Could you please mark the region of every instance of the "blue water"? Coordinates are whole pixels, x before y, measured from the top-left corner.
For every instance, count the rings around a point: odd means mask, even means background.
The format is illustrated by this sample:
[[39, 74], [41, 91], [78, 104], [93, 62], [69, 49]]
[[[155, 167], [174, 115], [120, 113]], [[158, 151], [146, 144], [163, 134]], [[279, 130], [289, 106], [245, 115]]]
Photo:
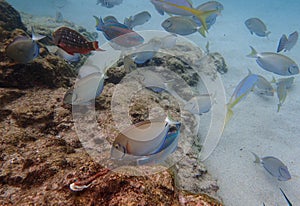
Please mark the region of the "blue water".
[[[267, 205], [287, 205], [279, 190], [279, 186], [284, 190], [294, 205], [300, 205], [300, 163], [299, 159], [300, 149], [299, 131], [300, 113], [300, 81], [297, 75], [295, 83], [279, 113], [276, 113], [277, 105], [276, 93], [273, 99], [265, 99], [251, 95], [236, 108], [234, 117], [226, 129], [219, 145], [212, 155], [206, 162], [210, 173], [219, 180], [220, 189], [219, 194], [224, 201], [225, 205], [234, 206], [252, 206], [263, 205], [263, 201]], [[299, 22], [300, 16], [300, 1], [292, 0], [255, 0], [249, 1], [219, 0], [225, 6], [222, 14], [210, 30], [207, 39], [196, 33], [187, 37], [201, 47], [205, 48], [206, 42], [210, 41], [210, 50], [221, 53], [224, 57], [230, 71], [222, 77], [227, 97], [231, 95], [238, 82], [248, 74], [248, 69], [256, 73], [261, 74], [270, 79], [274, 76], [279, 77], [261, 69], [253, 59], [245, 57], [250, 51], [249, 44], [259, 51], [276, 51], [279, 39], [282, 34], [289, 34], [295, 31], [300, 32], [300, 26]], [[55, 16], [56, 11], [62, 12], [64, 18], [84, 27], [91, 31], [95, 31], [95, 24], [93, 15], [104, 17], [108, 15], [113, 15], [122, 22], [124, 18], [145, 10], [149, 11], [152, 17], [149, 23], [136, 27], [136, 31], [149, 30], [163, 30], [160, 23], [169, 16], [162, 16], [157, 13], [150, 1], [126, 0], [120, 5], [109, 9], [96, 4], [96, 0], [67, 0], [64, 7], [60, 8], [56, 5], [64, 1], [44, 0], [31, 0], [30, 2], [21, 0], [8, 0], [17, 10], [41, 16]], [[269, 177], [262, 167], [253, 164], [253, 157], [249, 151], [253, 151], [262, 156], [272, 155], [278, 157], [286, 163], [292, 174], [292, 179], [287, 182], [279, 182], [275, 179]], [[271, 33], [268, 39], [251, 35], [243, 22], [250, 17], [257, 17], [263, 20]], [[299, 42], [292, 50], [285, 54], [300, 65], [300, 47]], [[103, 35], [99, 33], [100, 44], [105, 42]], [[205, 1], [193, 0], [194, 5], [199, 5]]]

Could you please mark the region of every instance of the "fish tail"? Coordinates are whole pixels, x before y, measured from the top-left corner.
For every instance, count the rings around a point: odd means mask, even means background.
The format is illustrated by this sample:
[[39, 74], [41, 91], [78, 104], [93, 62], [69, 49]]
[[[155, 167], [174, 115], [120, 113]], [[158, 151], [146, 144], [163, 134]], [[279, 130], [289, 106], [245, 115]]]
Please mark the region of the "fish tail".
[[248, 57], [257, 58], [257, 51], [251, 46], [250, 45], [251, 51], [251, 53], [246, 56]]
[[255, 159], [254, 163], [258, 163], [257, 164], [261, 163], [261, 161], [257, 154], [254, 153], [254, 152], [250, 152], [254, 155]]
[[277, 108], [277, 112], [279, 112], [282, 105], [283, 104], [279, 103]]
[[231, 105], [227, 105], [227, 113], [225, 119], [225, 126], [226, 126], [232, 117], [233, 115], [234, 114], [232, 109], [230, 108], [232, 108]]
[[93, 43], [92, 41], [92, 46], [94, 50], [99, 51], [106, 51], [104, 50], [100, 48], [99, 49], [98, 41], [94, 41]]
[[102, 31], [102, 27], [104, 23], [103, 22], [102, 18], [98, 18], [97, 16], [92, 16], [95, 18], [96, 22], [96, 28], [98, 31]]
[[203, 26], [201, 26], [198, 30], [198, 31], [203, 37], [207, 37], [206, 36], [205, 30]]
[[37, 41], [42, 39], [46, 37], [46, 36], [35, 33], [34, 29], [35, 28], [31, 27], [32, 33], [32, 40]]
[[207, 29], [206, 18], [212, 14], [217, 13], [219, 12], [216, 10], [204, 11], [196, 10], [192, 12], [197, 18], [201, 21], [203, 29], [205, 30], [203, 31], [207, 31]]

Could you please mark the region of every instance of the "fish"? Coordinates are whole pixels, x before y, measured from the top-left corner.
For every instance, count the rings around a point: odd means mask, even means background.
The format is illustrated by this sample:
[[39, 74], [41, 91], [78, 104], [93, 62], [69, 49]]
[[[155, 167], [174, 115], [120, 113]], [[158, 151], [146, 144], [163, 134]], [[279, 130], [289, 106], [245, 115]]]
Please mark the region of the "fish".
[[167, 140], [167, 136], [169, 132], [172, 125], [177, 126], [181, 124], [180, 122], [176, 122], [172, 121], [168, 116], [165, 120], [148, 120], [140, 122], [131, 126], [130, 126], [118, 134], [114, 141], [112, 145], [111, 152], [111, 159], [122, 160], [126, 154], [136, 156], [143, 156], [152, 155], [158, 153], [164, 149], [165, 143]]
[[69, 89], [64, 96], [63, 102], [66, 104], [79, 105], [87, 105], [91, 101], [98, 97], [102, 92], [104, 87], [104, 81], [106, 77], [104, 73], [96, 72], [98, 73], [93, 73], [86, 76], [76, 81], [74, 87]]
[[253, 33], [260, 37], [268, 37], [268, 35], [272, 32], [268, 31], [267, 32], [267, 28], [263, 21], [258, 18], [250, 18], [245, 21], [246, 28], [247, 27], [252, 35], [253, 35]]
[[75, 53], [84, 54], [88, 54], [92, 51], [105, 51], [101, 49], [100, 49], [98, 45], [98, 41], [91, 42], [89, 41], [83, 36], [78, 32], [70, 28], [66, 27], [61, 27], [54, 32], [53, 33], [53, 38], [54, 44], [61, 48], [69, 54], [72, 55]]
[[260, 164], [264, 165], [263, 166], [267, 171], [270, 174], [278, 180], [281, 181], [287, 181], [291, 179], [291, 176], [287, 167], [282, 161], [275, 157], [271, 156], [263, 157], [264, 158], [259, 158], [258, 155], [252, 152], [250, 152], [254, 155], [255, 159], [254, 163]]
[[72, 63], [78, 63], [81, 59], [81, 57], [79, 53], [75, 53], [72, 55], [67, 53], [67, 52], [60, 48], [59, 48], [55, 51], [54, 55], [55, 54], [60, 57], [67, 61], [67, 62]]
[[284, 76], [288, 76], [295, 75], [299, 73], [299, 68], [297, 64], [291, 59], [285, 55], [279, 54], [272, 52], [267, 52], [257, 53], [255, 49], [251, 46], [250, 47], [252, 51], [247, 57], [256, 58], [256, 61], [259, 66], [265, 70], [280, 75]]
[[15, 38], [14, 38], [13, 42], [8, 45], [5, 49], [5, 52], [8, 57], [14, 60], [15, 63], [26, 64], [32, 61], [39, 55], [39, 47], [37, 43], [37, 41], [42, 39], [46, 37], [35, 33], [33, 26], [31, 29], [32, 31], [32, 37], [30, 38], [26, 36], [19, 36]]
[[148, 11], [145, 11], [141, 12], [133, 16], [128, 17], [130, 18], [125, 18], [124, 21], [124, 25], [126, 25], [129, 29], [133, 29], [135, 27], [139, 25], [142, 25], [149, 21], [151, 19], [151, 15]]
[[256, 83], [253, 91], [258, 94], [263, 95], [270, 96], [274, 96], [274, 93], [275, 91], [273, 87], [270, 82], [263, 77], [264, 76], [258, 75], [258, 81]]
[[217, 13], [219, 12], [217, 10], [203, 11], [195, 9], [193, 7], [189, 1], [185, 0], [151, 0], [151, 2], [155, 7], [158, 12], [162, 15], [163, 15], [165, 11], [166, 13], [178, 15], [183, 16], [194, 16], [199, 19], [202, 24], [204, 31], [207, 31], [206, 18], [212, 14]]
[[120, 46], [125, 47], [133, 47], [142, 44], [144, 41], [143, 37], [141, 36], [137, 33], [130, 29], [125, 25], [118, 22], [108, 22], [104, 23], [101, 17], [99, 18], [95, 16], [94, 17], [96, 21], [96, 28], [97, 30], [102, 32], [105, 38], [111, 42], [115, 43]]
[[273, 77], [273, 81], [272, 79], [271, 83], [276, 83], [276, 85], [281, 84], [281, 83], [285, 84], [286, 89], [290, 89], [292, 86], [294, 82], [295, 78], [296, 77], [282, 78], [281, 78], [277, 80]]
[[282, 51], [283, 50], [285, 51], [283, 52], [289, 51], [294, 47], [298, 39], [298, 35], [299, 36], [297, 31], [296, 31], [292, 33], [291, 33], [287, 39], [287, 37], [284, 33], [280, 39], [277, 49], [277, 53]]
[[252, 73], [249, 69], [248, 71], [248, 75], [239, 82], [234, 91], [228, 103], [227, 104], [227, 113], [225, 123], [226, 125], [233, 115], [233, 113], [232, 108], [250, 93], [250, 91], [252, 91], [258, 80], [258, 75], [256, 74], [252, 74]]
[[277, 109], [277, 112], [279, 112], [282, 105], [285, 101], [287, 96], [287, 90], [286, 85], [282, 82], [280, 83], [278, 83], [277, 86], [277, 96], [279, 101]]
[[122, 0], [97, 0], [97, 1], [96, 5], [101, 4], [101, 6], [108, 8], [111, 8], [117, 5], [119, 5], [124, 1]]
[[279, 188], [285, 199], [288, 203], [289, 206], [292, 206], [292, 204], [288, 198], [287, 197], [283, 190], [280, 188]]
[[199, 31], [200, 28], [193, 20], [187, 17], [181, 16], [172, 16], [162, 22], [161, 26], [168, 32], [177, 34], [182, 35], [189, 35], [194, 33], [198, 31], [201, 35], [200, 29]]
[[186, 103], [185, 104], [183, 109], [188, 111], [193, 114], [200, 115], [209, 112], [212, 106], [211, 95], [212, 94], [204, 94], [197, 96], [193, 97]]

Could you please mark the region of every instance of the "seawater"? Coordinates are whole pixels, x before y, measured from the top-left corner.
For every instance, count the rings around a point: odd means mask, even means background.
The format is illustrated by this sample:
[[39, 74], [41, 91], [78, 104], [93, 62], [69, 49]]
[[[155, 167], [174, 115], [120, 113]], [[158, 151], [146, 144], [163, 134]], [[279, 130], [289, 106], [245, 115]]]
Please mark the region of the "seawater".
[[[300, 205], [300, 142], [299, 138], [300, 106], [300, 77], [296, 76], [293, 88], [289, 91], [288, 96], [279, 113], [276, 112], [278, 101], [276, 95], [272, 98], [264, 98], [251, 94], [234, 109], [234, 116], [225, 129], [220, 142], [212, 154], [205, 162], [210, 173], [217, 179], [220, 187], [219, 194], [227, 206], [246, 206], [269, 205], [288, 205], [279, 190], [280, 186], [294, 205]], [[273, 76], [279, 79], [279, 76], [262, 70], [253, 59], [245, 57], [250, 51], [249, 45], [253, 46], [258, 52], [270, 51], [275, 52], [280, 38], [282, 34], [289, 34], [295, 31], [300, 32], [299, 14], [300, 1], [292, 0], [257, 0], [247, 1], [219, 0], [225, 6], [222, 15], [218, 17], [216, 22], [209, 31], [206, 39], [196, 33], [186, 37], [202, 48], [209, 42], [211, 52], [218, 52], [224, 57], [229, 69], [228, 73], [222, 75], [222, 79], [228, 99], [238, 82], [247, 75], [249, 69], [254, 73], [260, 74], [271, 80]], [[109, 9], [96, 4], [96, 0], [33, 0], [29, 1], [17, 0], [8, 0], [17, 10], [40, 16], [48, 16], [55, 17], [56, 12], [60, 11], [65, 19], [73, 22], [86, 28], [90, 31], [95, 31], [95, 23], [93, 15], [104, 17], [108, 15], [112, 15], [122, 22], [124, 18], [145, 10], [150, 12], [152, 16], [151, 20], [144, 25], [136, 27], [135, 31], [150, 30], [163, 30], [161, 23], [168, 15], [160, 16], [148, 0], [124, 0], [122, 4]], [[287, 165], [293, 178], [286, 182], [279, 182], [268, 174], [262, 167], [253, 163], [254, 158], [250, 152], [251, 150], [261, 156], [271, 155], [279, 158]], [[252, 17], [257, 17], [264, 21], [271, 33], [268, 38], [263, 38], [252, 35], [244, 25], [245, 20]], [[285, 54], [300, 65], [300, 46], [299, 41], [294, 48]], [[107, 41], [100, 32], [99, 41], [101, 45]], [[192, 0], [195, 7], [205, 1]]]

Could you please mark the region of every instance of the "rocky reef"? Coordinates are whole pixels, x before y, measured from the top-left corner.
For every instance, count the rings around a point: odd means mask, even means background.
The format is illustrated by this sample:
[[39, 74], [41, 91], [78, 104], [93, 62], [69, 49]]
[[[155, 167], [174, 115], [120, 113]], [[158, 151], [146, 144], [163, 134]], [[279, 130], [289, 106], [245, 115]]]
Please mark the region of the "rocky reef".
[[[110, 172], [96, 179], [90, 187], [80, 192], [72, 192], [68, 186], [75, 181], [85, 179], [98, 172], [104, 170], [103, 165], [98, 164], [87, 152], [75, 129], [71, 106], [63, 104], [63, 97], [68, 88], [73, 85], [78, 69], [87, 58], [83, 58], [81, 63], [74, 65], [68, 63], [48, 50], [47, 46], [51, 44], [50, 38], [52, 29], [58, 26], [52, 19], [45, 18], [43, 23], [33, 22], [35, 18], [27, 14], [20, 14], [5, 1], [0, 0], [0, 39], [0, 58], [1, 62], [0, 73], [0, 162], [1, 166], [0, 175], [0, 205], [206, 205], [217, 206], [222, 205], [218, 199], [216, 193], [218, 189], [217, 182], [208, 173], [204, 165], [197, 160], [197, 150], [189, 152], [184, 156], [183, 160], [169, 169], [166, 168], [161, 172], [145, 176], [132, 176], [120, 173]], [[108, 77], [102, 94], [96, 99], [97, 120], [107, 135], [107, 141], [112, 142], [116, 130], [112, 124], [113, 120], [110, 112], [113, 95], [118, 85], [127, 72], [123, 62], [121, 61], [108, 70]], [[49, 37], [39, 43], [41, 55], [32, 62], [27, 64], [14, 64], [5, 54], [5, 47], [18, 35], [30, 36], [28, 32], [31, 25], [35, 25], [36, 31]], [[172, 111], [175, 117], [178, 110], [178, 103], [166, 94], [156, 94], [148, 90], [142, 90], [136, 97], [130, 107], [129, 113], [133, 123], [147, 119], [149, 115], [149, 108], [144, 105], [158, 106]], [[226, 66], [221, 56], [211, 54], [211, 57], [206, 57], [200, 50], [193, 53], [187, 49], [188, 58], [194, 55], [201, 60], [199, 64], [205, 65], [209, 72], [215, 73], [219, 70], [225, 70]], [[167, 65], [175, 71], [187, 70], [185, 62], [173, 57], [165, 58], [159, 56], [152, 59], [147, 65]], [[192, 73], [180, 72], [190, 85], [196, 84], [198, 78]], [[97, 36], [76, 25], [76, 29], [91, 39]], [[182, 55], [182, 45], [181, 45], [173, 49]], [[95, 145], [99, 139], [91, 137]], [[61, 22], [66, 26], [70, 26], [72, 23]], [[52, 26], [44, 27], [46, 21]], [[188, 97], [188, 92], [180, 91]]]

